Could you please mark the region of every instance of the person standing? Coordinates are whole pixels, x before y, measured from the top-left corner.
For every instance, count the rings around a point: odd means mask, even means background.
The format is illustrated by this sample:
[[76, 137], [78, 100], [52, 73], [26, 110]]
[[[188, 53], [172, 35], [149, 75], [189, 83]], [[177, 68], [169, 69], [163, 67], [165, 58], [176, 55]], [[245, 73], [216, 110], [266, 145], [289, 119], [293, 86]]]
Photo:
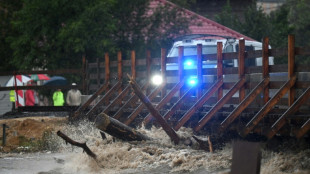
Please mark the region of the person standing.
[[12, 112], [15, 111], [15, 91], [14, 90], [10, 90], [9, 97], [10, 95], [10, 101], [12, 104]]
[[62, 92], [61, 89], [59, 89], [53, 93], [53, 100], [54, 106], [63, 106], [64, 104], [64, 97]]
[[[70, 106], [79, 106], [81, 103], [81, 92], [77, 89], [70, 89], [67, 94], [66, 101], [66, 103]], [[76, 86], [76, 83], [72, 83], [72, 86]]]

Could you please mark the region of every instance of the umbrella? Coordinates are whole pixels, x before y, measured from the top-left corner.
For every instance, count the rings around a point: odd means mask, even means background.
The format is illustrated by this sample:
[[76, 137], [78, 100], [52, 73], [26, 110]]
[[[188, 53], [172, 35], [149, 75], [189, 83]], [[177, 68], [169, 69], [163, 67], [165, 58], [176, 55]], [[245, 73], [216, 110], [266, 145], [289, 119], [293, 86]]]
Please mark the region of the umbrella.
[[43, 85], [48, 86], [52, 86], [63, 85], [67, 85], [67, 81], [66, 78], [65, 78], [61, 76], [54, 76], [50, 78], [50, 80], [45, 81], [43, 84]]
[[44, 80], [50, 80], [50, 77], [46, 76], [48, 75], [42, 74], [32, 74], [31, 73], [30, 78], [35, 81]]
[[[31, 78], [28, 77], [24, 75], [16, 75], [16, 82], [17, 82], [16, 86], [22, 86], [28, 82], [31, 81]], [[8, 81], [5, 86], [9, 87], [11, 86], [15, 86], [15, 79], [13, 75]]]

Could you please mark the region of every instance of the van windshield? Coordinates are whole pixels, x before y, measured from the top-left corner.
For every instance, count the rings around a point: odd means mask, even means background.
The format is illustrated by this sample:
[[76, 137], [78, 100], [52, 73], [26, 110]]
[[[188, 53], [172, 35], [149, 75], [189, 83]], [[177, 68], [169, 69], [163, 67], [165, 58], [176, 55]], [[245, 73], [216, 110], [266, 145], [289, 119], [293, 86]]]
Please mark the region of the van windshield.
[[[202, 52], [202, 54], [216, 54], [217, 52], [217, 46], [215, 45], [203, 45]], [[193, 56], [197, 55], [197, 46], [184, 46], [184, 56]], [[178, 55], [178, 49], [177, 47], [173, 47], [169, 55], [169, 57], [177, 57]]]

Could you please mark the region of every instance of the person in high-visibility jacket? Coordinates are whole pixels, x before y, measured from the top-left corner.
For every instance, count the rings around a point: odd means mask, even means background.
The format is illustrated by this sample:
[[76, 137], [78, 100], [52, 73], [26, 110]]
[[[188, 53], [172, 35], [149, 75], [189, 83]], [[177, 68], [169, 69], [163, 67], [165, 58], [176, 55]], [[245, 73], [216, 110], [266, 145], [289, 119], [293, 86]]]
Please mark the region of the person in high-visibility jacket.
[[16, 110], [15, 109], [15, 91], [13, 90], [11, 90], [9, 94], [10, 98], [10, 102], [12, 102], [12, 111]]
[[64, 104], [64, 97], [62, 92], [61, 89], [59, 89], [53, 93], [53, 98], [54, 106], [63, 106]]

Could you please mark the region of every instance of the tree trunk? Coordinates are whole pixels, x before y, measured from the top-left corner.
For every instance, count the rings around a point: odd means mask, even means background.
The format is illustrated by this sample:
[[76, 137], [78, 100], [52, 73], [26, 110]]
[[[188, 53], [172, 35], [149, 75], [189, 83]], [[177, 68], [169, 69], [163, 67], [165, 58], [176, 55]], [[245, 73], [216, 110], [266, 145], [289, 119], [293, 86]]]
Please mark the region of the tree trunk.
[[151, 140], [151, 138], [150, 138], [145, 135], [141, 134], [142, 133], [136, 131], [135, 129], [128, 126], [109, 116], [104, 113], [101, 113], [96, 117], [95, 124], [97, 128], [109, 134], [114, 137], [127, 141], [134, 141]]

